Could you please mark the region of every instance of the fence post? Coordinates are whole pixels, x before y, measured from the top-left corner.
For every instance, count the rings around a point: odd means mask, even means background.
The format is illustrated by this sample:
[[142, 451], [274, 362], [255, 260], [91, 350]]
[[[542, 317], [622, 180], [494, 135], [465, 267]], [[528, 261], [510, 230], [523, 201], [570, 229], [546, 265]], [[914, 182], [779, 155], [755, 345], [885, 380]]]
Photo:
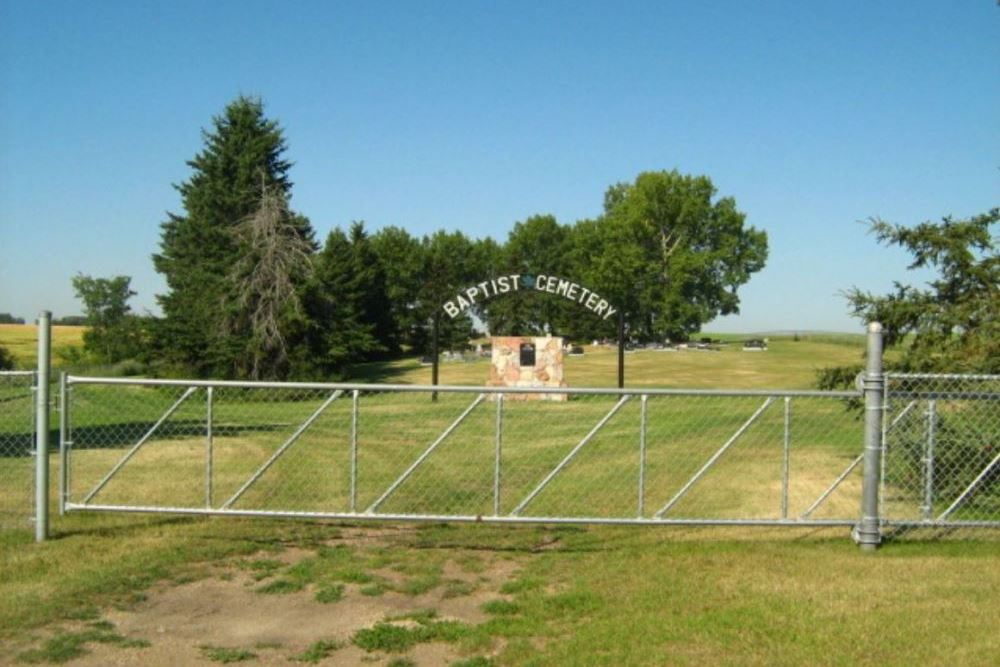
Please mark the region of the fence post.
[[37, 341], [38, 345], [36, 387], [36, 433], [35, 532], [36, 542], [41, 542], [48, 538], [49, 508], [49, 444], [50, 410], [49, 402], [51, 313], [43, 310], [39, 315], [37, 326]]
[[927, 436], [925, 449], [924, 464], [925, 468], [924, 473], [925, 477], [924, 502], [922, 509], [924, 519], [931, 519], [933, 512], [934, 481], [935, 467], [934, 459], [935, 455], [935, 442], [937, 415], [935, 399], [930, 399], [928, 403], [927, 420]]
[[67, 373], [64, 371], [60, 373], [59, 386], [59, 457], [60, 461], [58, 483], [58, 509], [60, 517], [65, 514], [65, 507], [68, 497], [68, 447], [72, 444], [69, 440], [68, 428], [69, 420], [68, 412], [69, 406], [67, 382]]
[[205, 463], [206, 467], [205, 489], [206, 497], [206, 508], [211, 509], [214, 501], [213, 498], [214, 493], [213, 480], [214, 452], [214, 396], [213, 387], [209, 386], [206, 391], [206, 459]]
[[865, 422], [863, 464], [863, 481], [861, 505], [861, 519], [855, 530], [855, 539], [862, 551], [874, 551], [881, 542], [879, 507], [879, 492], [882, 446], [882, 432], [884, 380], [882, 363], [883, 341], [883, 329], [881, 323], [873, 322], [868, 325], [867, 342], [867, 365], [863, 380], [863, 386], [865, 409]]

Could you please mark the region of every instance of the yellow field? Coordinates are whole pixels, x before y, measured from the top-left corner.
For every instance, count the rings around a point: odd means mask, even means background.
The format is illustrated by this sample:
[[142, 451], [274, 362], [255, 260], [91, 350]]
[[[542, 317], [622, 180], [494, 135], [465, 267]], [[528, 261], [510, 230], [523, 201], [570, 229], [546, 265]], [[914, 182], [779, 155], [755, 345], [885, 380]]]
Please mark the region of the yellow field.
[[[33, 324], [14, 325], [10, 324], [1, 324], [0, 329], [0, 346], [6, 347], [13, 355], [19, 369], [31, 369], [37, 361], [37, 327]], [[83, 342], [83, 334], [87, 327], [80, 326], [52, 326], [52, 344], [53, 362], [57, 365], [60, 358], [60, 353], [70, 348], [82, 348]]]

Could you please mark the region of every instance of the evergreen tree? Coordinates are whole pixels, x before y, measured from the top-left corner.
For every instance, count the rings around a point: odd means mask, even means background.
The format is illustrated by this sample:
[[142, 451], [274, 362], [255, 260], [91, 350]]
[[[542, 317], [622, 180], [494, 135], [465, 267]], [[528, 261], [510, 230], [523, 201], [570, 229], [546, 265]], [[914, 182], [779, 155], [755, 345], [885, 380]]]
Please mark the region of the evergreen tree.
[[354, 222], [350, 229], [350, 265], [358, 285], [359, 299], [356, 305], [361, 320], [371, 325], [376, 345], [372, 350], [372, 356], [383, 356], [396, 354], [399, 350], [399, 338], [388, 295], [386, 272], [377, 255], [370, 238], [364, 228], [363, 222]]
[[[884, 325], [886, 347], [900, 347], [900, 353], [889, 365], [895, 372], [1000, 374], [1000, 237], [997, 233], [1000, 222], [1000, 208], [993, 208], [985, 213], [962, 219], [944, 218], [940, 223], [926, 222], [910, 227], [892, 224], [877, 218], [868, 221], [871, 232], [881, 244], [902, 247], [914, 258], [908, 269], [931, 269], [936, 275], [923, 288], [897, 280], [892, 293], [876, 295], [853, 287], [845, 293], [852, 315], [864, 323], [878, 321]], [[863, 366], [859, 365], [827, 368], [819, 372], [819, 386], [824, 389], [850, 387]]]
[[[183, 215], [171, 214], [162, 225], [160, 252], [153, 256], [155, 269], [166, 278], [168, 292], [158, 297], [164, 316], [157, 332], [161, 352], [168, 360], [200, 375], [232, 376], [238, 374], [242, 357], [250, 345], [251, 331], [226, 331], [225, 322], [233, 305], [228, 296], [228, 274], [239, 258], [241, 247], [232, 229], [258, 208], [262, 185], [287, 200], [291, 189], [288, 173], [291, 163], [282, 158], [286, 145], [278, 122], [265, 118], [263, 103], [258, 99], [241, 96], [228, 105], [220, 116], [214, 118], [211, 130], [203, 131], [204, 147], [188, 164], [193, 172], [189, 179], [177, 187], [182, 197]], [[298, 219], [306, 234], [308, 221]]]
[[349, 364], [368, 360], [387, 351], [394, 342], [392, 321], [385, 289], [384, 274], [361, 223], [354, 223], [350, 231], [350, 239], [340, 228], [331, 231], [322, 250], [316, 258], [314, 275], [306, 292], [305, 300], [308, 317], [307, 337], [311, 363], [302, 359], [302, 366], [311, 365], [311, 374], [318, 377], [342, 375]]
[[421, 278], [415, 308], [418, 320], [423, 324], [418, 333], [423, 337], [418, 342], [417, 350], [423, 352], [432, 350], [431, 337], [436, 325], [438, 334], [438, 351], [462, 349], [474, 334], [473, 323], [467, 314], [452, 319], [443, 313], [442, 306], [446, 300], [453, 299], [459, 290], [479, 280], [484, 268], [480, 266], [474, 244], [461, 232], [447, 232], [440, 230], [422, 240], [422, 260]]
[[412, 236], [404, 229], [392, 226], [379, 229], [370, 239], [371, 247], [385, 275], [388, 308], [396, 341], [401, 345], [406, 345], [412, 350], [421, 348], [425, 339], [424, 330], [426, 315], [418, 312], [419, 295], [422, 278], [424, 249], [420, 239]]

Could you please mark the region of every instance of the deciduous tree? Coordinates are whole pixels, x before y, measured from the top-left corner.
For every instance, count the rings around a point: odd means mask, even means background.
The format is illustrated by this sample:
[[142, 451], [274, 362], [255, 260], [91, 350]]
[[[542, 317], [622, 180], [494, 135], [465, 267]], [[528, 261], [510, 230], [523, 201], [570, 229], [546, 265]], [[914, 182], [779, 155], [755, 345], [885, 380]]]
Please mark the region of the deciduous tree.
[[642, 339], [685, 338], [716, 316], [739, 312], [738, 288], [765, 265], [768, 247], [766, 233], [746, 224], [732, 197], [716, 198], [716, 190], [708, 176], [687, 176], [674, 171], [640, 173], [634, 183], [611, 186], [605, 196], [605, 214], [578, 241], [586, 245], [578, 252], [577, 261], [595, 287], [608, 295], [625, 314], [630, 334]]
[[137, 293], [130, 289], [131, 278], [127, 276], [115, 276], [111, 278], [96, 278], [78, 273], [72, 280], [76, 296], [83, 302], [88, 329], [83, 334], [84, 347], [98, 362], [113, 363], [139, 355], [142, 351], [142, 326], [132, 313], [127, 301]]

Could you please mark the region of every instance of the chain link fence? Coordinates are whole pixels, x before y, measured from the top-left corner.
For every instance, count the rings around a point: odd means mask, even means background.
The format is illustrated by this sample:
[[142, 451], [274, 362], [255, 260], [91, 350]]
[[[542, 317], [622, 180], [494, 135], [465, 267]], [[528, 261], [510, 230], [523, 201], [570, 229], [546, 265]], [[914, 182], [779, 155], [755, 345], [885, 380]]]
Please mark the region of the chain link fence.
[[907, 528], [926, 526], [941, 527], [1000, 527], [1000, 375], [887, 374], [886, 379], [880, 516], [886, 525]]
[[843, 405], [857, 392], [613, 390], [558, 389], [566, 401], [520, 400], [525, 392], [439, 387], [115, 380], [70, 377], [68, 383], [64, 460], [63, 499], [68, 510], [88, 509], [338, 517], [412, 518], [510, 522], [529, 521], [734, 524], [853, 525], [858, 515], [862, 422]]
[[30, 528], [34, 510], [35, 397], [34, 390], [36, 374], [30, 371], [0, 371], [0, 529]]

